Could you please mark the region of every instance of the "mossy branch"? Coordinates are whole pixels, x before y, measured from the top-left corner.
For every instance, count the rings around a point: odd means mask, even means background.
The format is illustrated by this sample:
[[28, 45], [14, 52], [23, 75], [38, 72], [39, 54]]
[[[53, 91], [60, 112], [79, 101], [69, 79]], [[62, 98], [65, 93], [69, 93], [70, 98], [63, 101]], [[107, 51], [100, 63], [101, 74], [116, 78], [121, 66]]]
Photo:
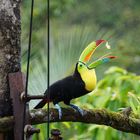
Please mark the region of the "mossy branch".
[[[96, 124], [109, 126], [113, 128], [124, 132], [133, 133], [139, 135], [140, 135], [140, 120], [139, 120], [135, 118], [128, 117], [122, 113], [112, 112], [105, 109], [99, 109], [87, 110], [89, 109], [84, 110], [84, 116], [82, 116], [77, 112], [74, 110], [70, 108], [62, 108], [63, 115], [61, 120], [59, 120], [58, 115], [58, 111], [55, 109], [50, 108], [50, 121], [53, 122], [80, 122], [90, 124]], [[32, 124], [39, 124], [44, 123], [48, 121], [47, 113], [47, 109], [35, 109], [30, 111], [30, 117]], [[0, 118], [0, 132], [3, 132], [11, 130], [13, 127], [14, 122], [14, 118], [11, 116], [12, 117], [8, 117]]]

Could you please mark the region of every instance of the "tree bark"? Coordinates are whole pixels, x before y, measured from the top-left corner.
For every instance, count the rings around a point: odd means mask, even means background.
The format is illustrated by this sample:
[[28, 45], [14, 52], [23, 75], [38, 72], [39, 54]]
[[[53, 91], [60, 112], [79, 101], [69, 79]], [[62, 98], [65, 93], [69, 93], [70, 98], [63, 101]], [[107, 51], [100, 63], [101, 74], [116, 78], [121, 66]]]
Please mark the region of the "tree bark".
[[[1, 117], [6, 116], [12, 115], [12, 107], [9, 92], [8, 77], [8, 73], [10, 73], [20, 71], [20, 36], [21, 32], [20, 13], [20, 4], [21, 0], [0, 0], [0, 115]], [[2, 139], [1, 133], [0, 135], [1, 139]]]
[[[112, 112], [105, 109], [104, 109], [84, 110], [84, 116], [82, 116], [77, 112], [70, 108], [62, 108], [63, 115], [61, 120], [59, 120], [58, 115], [58, 111], [55, 109], [50, 109], [50, 122], [80, 122], [88, 124], [96, 124], [109, 126], [113, 128], [121, 131], [135, 134], [140, 135], [140, 120], [135, 118], [132, 118], [123, 114], [124, 113]], [[47, 114], [47, 109], [39, 109], [35, 110], [35, 109], [30, 111], [30, 115], [31, 123], [34, 124], [39, 124], [44, 123], [48, 121]], [[0, 132], [5, 132], [10, 130], [13, 129], [14, 122], [14, 118], [12, 116], [8, 117], [0, 118]]]
[[10, 73], [15, 72], [20, 70], [20, 36], [21, 32], [20, 15], [20, 0], [1, 0], [0, 3], [0, 116], [11, 115], [12, 111], [11, 107], [11, 103], [9, 93], [8, 79], [7, 78], [8, 73]]

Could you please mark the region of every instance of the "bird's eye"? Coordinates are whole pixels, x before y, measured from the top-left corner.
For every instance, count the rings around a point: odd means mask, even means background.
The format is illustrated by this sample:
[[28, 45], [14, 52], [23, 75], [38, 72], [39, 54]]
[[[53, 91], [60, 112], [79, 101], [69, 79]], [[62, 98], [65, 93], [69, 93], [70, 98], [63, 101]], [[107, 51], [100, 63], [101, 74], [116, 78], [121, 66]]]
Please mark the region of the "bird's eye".
[[78, 65], [81, 67], [82, 67], [82, 64]]

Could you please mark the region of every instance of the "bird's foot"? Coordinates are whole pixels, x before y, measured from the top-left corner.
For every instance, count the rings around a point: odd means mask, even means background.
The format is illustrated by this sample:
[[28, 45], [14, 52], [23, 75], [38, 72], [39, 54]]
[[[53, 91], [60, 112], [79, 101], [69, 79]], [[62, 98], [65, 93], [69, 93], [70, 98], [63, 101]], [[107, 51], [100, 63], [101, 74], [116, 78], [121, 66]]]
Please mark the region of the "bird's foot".
[[73, 104], [70, 104], [68, 105], [77, 111], [83, 116], [84, 115], [84, 111], [79, 107]]
[[62, 110], [60, 106], [58, 105], [60, 104], [55, 104], [55, 107], [58, 111], [60, 121], [62, 117]]

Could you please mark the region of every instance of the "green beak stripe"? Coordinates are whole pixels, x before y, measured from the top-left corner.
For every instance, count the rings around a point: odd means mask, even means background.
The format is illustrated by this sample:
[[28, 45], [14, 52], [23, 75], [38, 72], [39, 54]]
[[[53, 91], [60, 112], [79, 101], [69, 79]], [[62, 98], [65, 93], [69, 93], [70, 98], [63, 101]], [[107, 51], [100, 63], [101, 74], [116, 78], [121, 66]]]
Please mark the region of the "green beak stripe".
[[96, 42], [92, 41], [94, 42], [91, 43], [85, 48], [80, 56], [79, 61], [84, 62], [88, 62], [94, 52], [96, 48]]

